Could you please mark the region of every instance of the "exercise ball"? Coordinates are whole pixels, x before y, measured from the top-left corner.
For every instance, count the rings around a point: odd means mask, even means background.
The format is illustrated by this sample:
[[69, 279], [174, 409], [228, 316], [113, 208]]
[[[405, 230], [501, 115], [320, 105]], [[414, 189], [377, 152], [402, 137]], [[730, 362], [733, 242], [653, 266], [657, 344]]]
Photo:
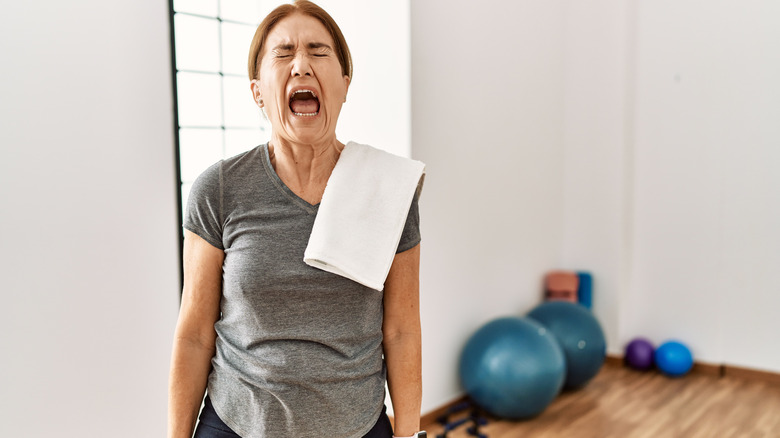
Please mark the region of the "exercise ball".
[[682, 343], [677, 341], [667, 341], [657, 348], [654, 356], [657, 367], [665, 374], [672, 377], [678, 377], [683, 375], [690, 371], [693, 366], [693, 357], [689, 348]]
[[464, 389], [475, 402], [493, 415], [509, 419], [522, 419], [532, 417], [542, 412], [554, 399], [562, 387], [565, 371], [565, 358], [563, 352], [551, 333], [537, 322], [522, 317], [506, 317], [489, 322], [474, 333], [467, 343], [460, 358], [459, 373]]
[[639, 370], [647, 370], [653, 367], [655, 350], [653, 344], [648, 340], [644, 338], [636, 338], [627, 345], [625, 351], [625, 363], [632, 368]]
[[567, 368], [564, 388], [573, 389], [583, 386], [598, 373], [606, 358], [606, 340], [600, 324], [590, 311], [583, 306], [575, 303], [560, 301], [550, 301], [542, 304], [533, 309], [527, 316], [532, 319], [537, 321], [550, 330], [563, 349], [566, 359]]

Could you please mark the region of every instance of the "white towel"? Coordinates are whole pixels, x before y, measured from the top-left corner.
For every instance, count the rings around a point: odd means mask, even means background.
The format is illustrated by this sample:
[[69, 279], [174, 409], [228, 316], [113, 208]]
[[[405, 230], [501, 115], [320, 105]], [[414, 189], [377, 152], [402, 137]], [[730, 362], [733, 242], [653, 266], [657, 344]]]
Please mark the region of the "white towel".
[[397, 156], [370, 146], [349, 142], [342, 151], [329, 179], [323, 195], [304, 256], [304, 262], [309, 265], [353, 280], [366, 286], [381, 291], [393, 261], [414, 195], [426, 167], [421, 162]]

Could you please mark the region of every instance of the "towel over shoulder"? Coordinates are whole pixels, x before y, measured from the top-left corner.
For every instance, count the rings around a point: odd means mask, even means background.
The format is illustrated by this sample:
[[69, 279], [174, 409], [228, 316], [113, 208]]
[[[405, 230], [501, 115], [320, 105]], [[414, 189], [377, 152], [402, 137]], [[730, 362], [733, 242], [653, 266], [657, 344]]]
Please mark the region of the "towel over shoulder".
[[353, 280], [368, 287], [381, 291], [393, 261], [411, 203], [425, 173], [425, 166], [422, 162], [398, 156], [370, 146], [349, 142], [342, 151], [325, 189], [304, 256], [304, 262], [309, 265]]

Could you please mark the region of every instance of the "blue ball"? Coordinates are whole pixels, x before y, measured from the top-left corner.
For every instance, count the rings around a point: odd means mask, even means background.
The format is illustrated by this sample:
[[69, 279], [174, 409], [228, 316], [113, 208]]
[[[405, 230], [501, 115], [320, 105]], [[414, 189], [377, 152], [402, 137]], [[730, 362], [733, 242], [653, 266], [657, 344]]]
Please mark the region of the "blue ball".
[[480, 328], [468, 341], [461, 356], [459, 370], [461, 381], [466, 391], [476, 403], [493, 415], [510, 419], [520, 419], [532, 417], [542, 412], [555, 398], [563, 385], [565, 370], [565, 359], [562, 350], [550, 332], [538, 323], [527, 318], [505, 317], [493, 321]]
[[568, 389], [575, 389], [583, 386], [597, 374], [606, 359], [606, 338], [598, 321], [588, 309], [581, 305], [575, 303], [560, 301], [549, 301], [538, 306], [528, 313], [528, 317], [537, 321], [550, 330], [561, 346], [565, 354], [567, 367], [564, 387]]
[[693, 357], [689, 348], [682, 343], [677, 341], [667, 341], [657, 348], [655, 354], [655, 362], [658, 368], [665, 374], [671, 377], [679, 377], [689, 372], [693, 366]]

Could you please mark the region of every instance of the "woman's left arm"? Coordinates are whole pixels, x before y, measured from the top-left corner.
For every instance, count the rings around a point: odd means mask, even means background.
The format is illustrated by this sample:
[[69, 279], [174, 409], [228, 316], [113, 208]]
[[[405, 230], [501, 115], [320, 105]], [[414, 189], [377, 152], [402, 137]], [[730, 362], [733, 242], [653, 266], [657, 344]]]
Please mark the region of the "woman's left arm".
[[422, 391], [421, 362], [422, 358], [421, 347], [421, 332], [419, 302], [419, 276], [420, 244], [409, 250], [396, 254], [385, 284], [384, 299], [383, 345], [387, 371], [388, 387], [393, 407], [395, 436], [404, 437], [413, 435], [420, 430], [420, 415]]

